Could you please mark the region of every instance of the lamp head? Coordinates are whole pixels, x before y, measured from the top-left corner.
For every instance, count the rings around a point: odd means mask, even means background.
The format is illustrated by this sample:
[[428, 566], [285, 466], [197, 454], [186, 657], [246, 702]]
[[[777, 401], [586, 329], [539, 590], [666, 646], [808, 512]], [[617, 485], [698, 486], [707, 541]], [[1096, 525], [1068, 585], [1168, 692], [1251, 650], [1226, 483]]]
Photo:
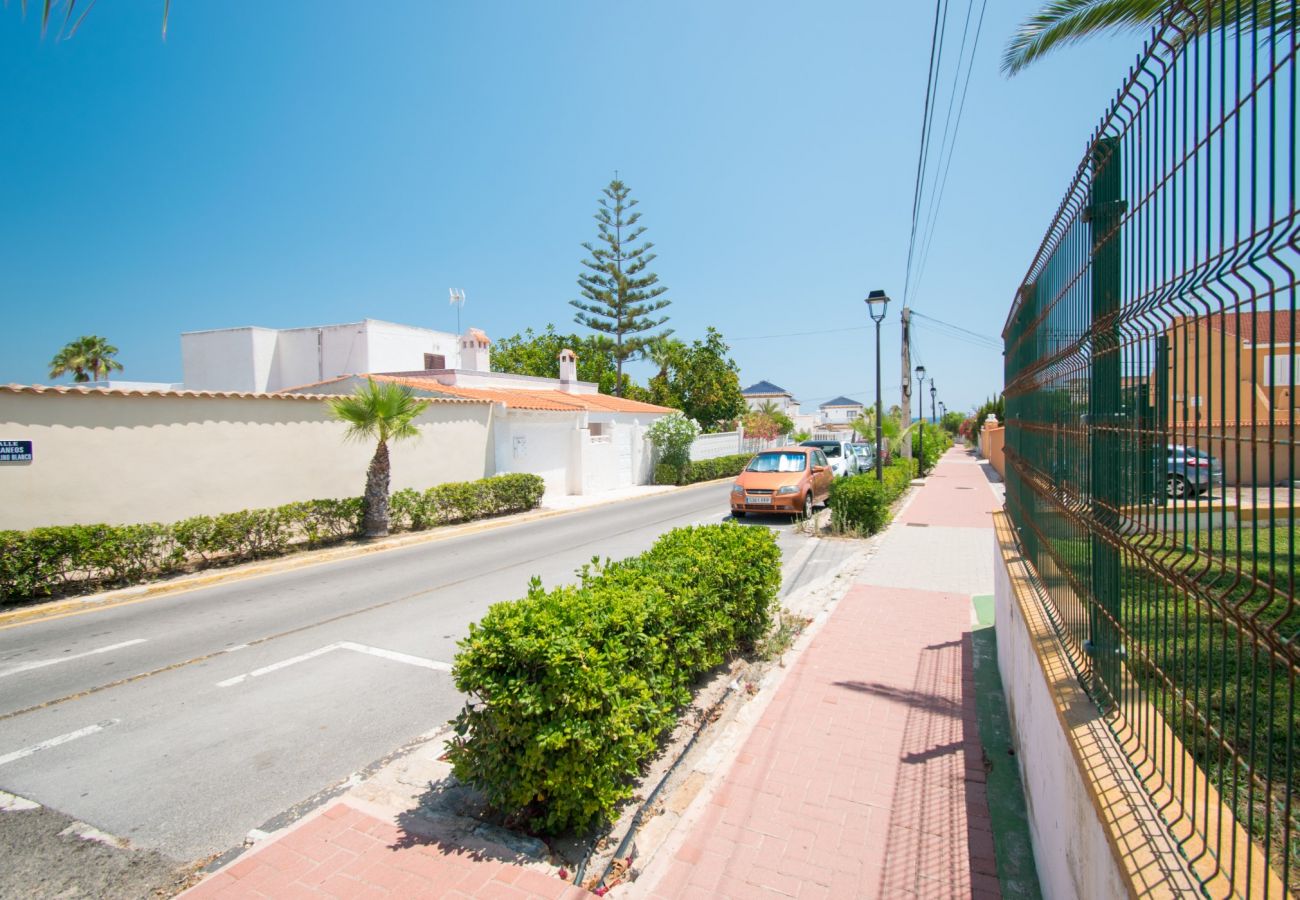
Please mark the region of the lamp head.
[[878, 323], [882, 321], [886, 315], [887, 307], [890, 298], [886, 294], [884, 290], [872, 290], [864, 301], [868, 306], [872, 319]]
[[934, 383], [933, 379], [931, 379], [930, 392], [933, 399], [937, 393], [937, 389]]
[[923, 365], [918, 365], [915, 370], [918, 378], [919, 379], [923, 380], [925, 375], [926, 370]]

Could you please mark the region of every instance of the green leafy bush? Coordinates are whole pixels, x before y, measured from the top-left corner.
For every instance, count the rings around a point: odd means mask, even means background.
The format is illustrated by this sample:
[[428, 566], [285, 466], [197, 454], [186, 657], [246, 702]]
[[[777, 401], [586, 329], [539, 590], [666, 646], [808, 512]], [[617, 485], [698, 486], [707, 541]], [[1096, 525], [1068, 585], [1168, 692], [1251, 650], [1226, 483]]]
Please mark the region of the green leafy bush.
[[695, 461], [689, 461], [679, 468], [661, 462], [655, 469], [655, 484], [689, 484], [735, 476], [740, 474], [752, 458], [754, 454], [738, 454]]
[[839, 530], [855, 530], [871, 534], [880, 531], [889, 520], [889, 505], [891, 501], [883, 481], [878, 482], [873, 473], [858, 475], [836, 480], [831, 487], [828, 504], [832, 512], [832, 526]]
[[656, 478], [657, 483], [684, 483], [680, 481], [658, 481], [658, 467], [667, 466], [681, 472], [690, 463], [689, 456], [691, 446], [700, 433], [699, 424], [678, 412], [657, 419], [646, 431], [646, 436], [653, 443], [658, 455]]
[[833, 482], [828, 504], [832, 511], [832, 525], [839, 530], [854, 530], [872, 535], [884, 528], [891, 518], [890, 507], [908, 488], [916, 470], [916, 460], [898, 458], [882, 469], [882, 480], [877, 482], [873, 471]]
[[752, 646], [768, 629], [780, 581], [780, 552], [768, 531], [726, 524], [674, 530], [639, 557], [582, 570], [580, 584], [545, 591], [536, 578], [523, 599], [493, 605], [460, 645], [453, 670], [457, 688], [473, 697], [454, 721], [457, 735], [448, 752], [458, 777], [480, 788], [498, 809], [525, 819], [533, 828], [550, 833], [584, 828], [593, 822], [612, 819], [618, 804], [631, 795], [634, 778], [657, 748], [658, 737], [676, 721], [677, 710], [689, 700], [691, 683], [734, 651]]
[[[361, 534], [365, 500], [358, 498], [308, 500], [278, 507], [192, 517], [173, 524], [50, 526], [26, 531], [0, 531], [0, 605], [113, 584], [133, 584], [163, 575], [187, 565], [202, 568], [220, 563], [277, 556], [301, 547], [314, 548]], [[471, 482], [444, 484], [422, 492], [407, 488], [392, 495], [393, 526], [417, 531], [440, 525], [536, 508], [542, 498], [545, 482], [538, 476], [519, 472]]]
[[952, 438], [945, 430], [935, 427], [926, 427], [924, 431], [924, 445], [922, 449], [923, 458], [920, 462], [922, 474], [929, 474], [945, 452], [953, 446]]

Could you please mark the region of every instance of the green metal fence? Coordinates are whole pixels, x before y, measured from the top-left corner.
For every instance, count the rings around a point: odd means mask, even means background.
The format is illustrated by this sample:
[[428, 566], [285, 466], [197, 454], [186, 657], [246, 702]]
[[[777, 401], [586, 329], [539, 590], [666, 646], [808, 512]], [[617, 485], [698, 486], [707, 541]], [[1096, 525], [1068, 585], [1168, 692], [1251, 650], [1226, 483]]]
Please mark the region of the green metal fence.
[[1093, 137], [1013, 304], [1005, 328], [1007, 507], [1042, 590], [1045, 606], [1073, 658], [1081, 681], [1116, 735], [1208, 896], [1278, 896], [1300, 891], [1300, 742], [1297, 691], [1300, 658], [1294, 506], [1297, 474], [1297, 273], [1300, 269], [1300, 221], [1297, 217], [1296, 17], [1295, 2], [1197, 3], [1172, 9], [1135, 64]]

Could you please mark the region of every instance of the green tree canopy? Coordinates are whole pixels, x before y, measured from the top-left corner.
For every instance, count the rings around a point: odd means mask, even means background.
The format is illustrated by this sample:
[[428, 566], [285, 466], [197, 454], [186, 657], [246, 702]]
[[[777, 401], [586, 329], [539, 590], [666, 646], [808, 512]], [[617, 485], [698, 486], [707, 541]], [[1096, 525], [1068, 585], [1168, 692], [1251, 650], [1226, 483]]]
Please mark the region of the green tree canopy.
[[[573, 350], [577, 357], [577, 373], [580, 380], [597, 383], [601, 393], [613, 394], [619, 375], [614, 355], [603, 340], [593, 334], [586, 337], [559, 333], [553, 324], [548, 324], [540, 334], [529, 328], [519, 334], [497, 340], [493, 343], [491, 361], [492, 371], [549, 378], [559, 378], [559, 352], [565, 348]], [[623, 376], [623, 396], [643, 393], [633, 385], [629, 377]]]
[[647, 267], [655, 258], [652, 241], [637, 244], [646, 229], [639, 224], [640, 213], [633, 210], [639, 201], [629, 199], [630, 189], [616, 176], [603, 191], [595, 217], [598, 224], [598, 239], [581, 245], [592, 255], [581, 262], [588, 271], [579, 274], [578, 283], [584, 299], [569, 301], [578, 311], [574, 321], [597, 332], [613, 355], [616, 370], [615, 395], [623, 396], [623, 366], [628, 359], [640, 355], [649, 340], [672, 333], [648, 334], [668, 321], [668, 317], [655, 315], [672, 302], [661, 297], [668, 290]]
[[650, 401], [680, 409], [690, 418], [698, 422], [705, 431], [724, 430], [745, 413], [747, 408], [740, 386], [738, 365], [728, 356], [730, 348], [716, 329], [709, 327], [703, 340], [697, 340], [688, 345], [679, 342], [665, 358], [668, 368], [665, 376], [657, 375], [651, 379]]

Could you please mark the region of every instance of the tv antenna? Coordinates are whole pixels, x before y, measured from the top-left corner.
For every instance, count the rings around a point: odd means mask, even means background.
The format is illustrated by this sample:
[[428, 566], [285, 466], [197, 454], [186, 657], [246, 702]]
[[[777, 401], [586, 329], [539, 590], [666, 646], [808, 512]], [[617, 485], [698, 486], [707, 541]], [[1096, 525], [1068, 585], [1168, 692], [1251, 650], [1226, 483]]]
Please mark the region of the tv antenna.
[[465, 291], [462, 289], [451, 288], [449, 291], [451, 305], [456, 306], [457, 310], [457, 335], [461, 335], [461, 310], [465, 303], [466, 299]]

